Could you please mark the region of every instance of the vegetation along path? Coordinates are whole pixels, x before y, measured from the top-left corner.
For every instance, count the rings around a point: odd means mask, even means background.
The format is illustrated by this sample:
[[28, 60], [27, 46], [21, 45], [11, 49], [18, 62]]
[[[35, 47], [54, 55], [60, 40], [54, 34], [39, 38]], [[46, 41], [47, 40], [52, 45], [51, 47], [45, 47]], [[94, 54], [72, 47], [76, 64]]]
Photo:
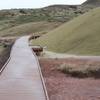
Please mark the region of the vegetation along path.
[[0, 100], [47, 100], [46, 98], [45, 91], [43, 87], [43, 83], [41, 79], [41, 75], [39, 70], [39, 66], [35, 56], [33, 54], [31, 50], [28, 45], [28, 36], [24, 36], [16, 41], [12, 49], [11, 54], [11, 58], [9, 62], [2, 73], [1, 72], [0, 81]]

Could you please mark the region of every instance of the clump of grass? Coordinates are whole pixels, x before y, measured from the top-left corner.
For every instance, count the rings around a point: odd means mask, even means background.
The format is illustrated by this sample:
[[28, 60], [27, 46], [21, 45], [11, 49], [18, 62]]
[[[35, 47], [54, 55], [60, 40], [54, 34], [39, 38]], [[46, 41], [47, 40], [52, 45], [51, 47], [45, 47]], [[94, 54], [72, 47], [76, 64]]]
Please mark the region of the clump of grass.
[[100, 78], [100, 65], [92, 65], [90, 64], [82, 65], [68, 64], [65, 63], [61, 64], [58, 68], [58, 70], [62, 71], [63, 73], [68, 74], [74, 77], [81, 77], [79, 78], [91, 77]]

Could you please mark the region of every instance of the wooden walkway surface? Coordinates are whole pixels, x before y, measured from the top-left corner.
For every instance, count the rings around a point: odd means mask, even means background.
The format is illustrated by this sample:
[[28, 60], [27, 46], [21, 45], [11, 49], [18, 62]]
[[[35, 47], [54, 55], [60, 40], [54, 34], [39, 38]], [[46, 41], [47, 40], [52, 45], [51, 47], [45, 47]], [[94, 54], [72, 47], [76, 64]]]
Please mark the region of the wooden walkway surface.
[[46, 97], [42, 82], [39, 70], [37, 61], [31, 50], [28, 45], [28, 38], [30, 37], [24, 36], [17, 40], [14, 45], [11, 52], [11, 58], [9, 62], [2, 73], [0, 77], [0, 100], [47, 100]]

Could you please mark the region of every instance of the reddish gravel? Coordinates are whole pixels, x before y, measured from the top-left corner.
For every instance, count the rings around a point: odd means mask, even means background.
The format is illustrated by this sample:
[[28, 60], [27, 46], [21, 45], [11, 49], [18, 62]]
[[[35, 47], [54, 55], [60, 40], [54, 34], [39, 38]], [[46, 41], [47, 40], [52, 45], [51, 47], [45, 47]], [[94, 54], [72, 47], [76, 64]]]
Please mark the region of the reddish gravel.
[[68, 63], [83, 64], [90, 63], [89, 61], [85, 61], [77, 60], [73, 59], [75, 60], [61, 59], [42, 59], [41, 57], [40, 62], [40, 63], [42, 70], [43, 74], [46, 84], [48, 92], [50, 99], [51, 100], [100, 100], [100, 79], [87, 78], [81, 79], [77, 78], [73, 78], [58, 71], [57, 68], [58, 65], [64, 62]]

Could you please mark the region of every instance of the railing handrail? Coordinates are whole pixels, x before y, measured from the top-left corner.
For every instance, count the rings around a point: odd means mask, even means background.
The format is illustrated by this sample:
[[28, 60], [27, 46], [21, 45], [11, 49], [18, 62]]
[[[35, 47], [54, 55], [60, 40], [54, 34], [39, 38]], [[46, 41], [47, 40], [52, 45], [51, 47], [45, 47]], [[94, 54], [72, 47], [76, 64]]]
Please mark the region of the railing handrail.
[[[46, 87], [42, 73], [38, 59], [36, 55], [31, 48], [30, 48], [32, 52], [36, 59], [39, 71], [40, 76], [42, 83], [44, 91], [44, 92], [46, 99], [46, 100], [50, 100], [49, 99]], [[30, 37], [29, 40], [30, 42]]]

